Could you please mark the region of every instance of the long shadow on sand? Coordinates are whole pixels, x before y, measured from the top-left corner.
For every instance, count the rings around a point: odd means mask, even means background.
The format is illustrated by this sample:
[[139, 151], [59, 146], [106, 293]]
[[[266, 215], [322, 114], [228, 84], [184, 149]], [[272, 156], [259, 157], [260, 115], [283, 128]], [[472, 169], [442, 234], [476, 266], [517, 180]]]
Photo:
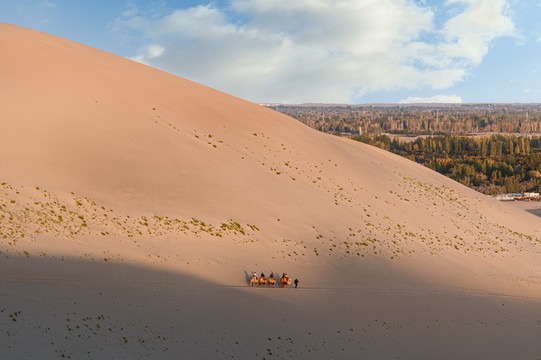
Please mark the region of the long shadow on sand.
[[541, 209], [526, 209], [528, 210], [524, 210], [539, 217], [541, 217]]
[[1, 260], [0, 358], [115, 358], [266, 359], [283, 358], [306, 359], [397, 358], [511, 358], [519, 353], [521, 358], [538, 358], [541, 351], [538, 335], [541, 328], [541, 312], [539, 302], [505, 298], [401, 291], [364, 291], [360, 289], [280, 289], [222, 286], [187, 275], [120, 263], [11, 257]]

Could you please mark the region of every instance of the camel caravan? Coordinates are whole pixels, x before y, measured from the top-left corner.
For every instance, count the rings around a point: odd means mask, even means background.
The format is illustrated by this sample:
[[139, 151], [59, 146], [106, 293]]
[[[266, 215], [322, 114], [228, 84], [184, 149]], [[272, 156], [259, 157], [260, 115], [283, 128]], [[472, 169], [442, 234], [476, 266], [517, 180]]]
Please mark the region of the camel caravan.
[[263, 272], [259, 278], [255, 272], [252, 275], [250, 282], [250, 286], [254, 286], [263, 287], [265, 286], [270, 287], [274, 287], [278, 281], [278, 287], [289, 287], [291, 284], [291, 278], [287, 274], [283, 274], [279, 281], [275, 278], [272, 272], [268, 278], [266, 278]]

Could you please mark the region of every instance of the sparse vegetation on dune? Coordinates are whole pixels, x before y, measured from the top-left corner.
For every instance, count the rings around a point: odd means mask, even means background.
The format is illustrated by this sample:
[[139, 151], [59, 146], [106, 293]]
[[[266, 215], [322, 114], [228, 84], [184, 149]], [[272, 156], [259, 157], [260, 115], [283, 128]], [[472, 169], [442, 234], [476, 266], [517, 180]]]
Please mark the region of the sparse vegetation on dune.
[[[406, 223], [401, 223], [384, 214], [364, 209], [358, 223], [343, 229], [340, 233], [329, 232], [312, 226], [314, 236], [308, 233], [296, 240], [285, 239], [272, 241], [283, 246], [273, 254], [272, 259], [299, 260], [311, 255], [318, 257], [322, 254], [333, 257], [345, 258], [350, 257], [381, 256], [391, 259], [409, 257], [419, 252], [434, 255], [450, 250], [458, 250], [465, 253], [482, 253], [501, 254], [521, 247], [522, 240], [534, 245], [541, 243], [539, 238], [500, 225], [483, 216], [475, 217], [468, 216], [468, 198], [445, 186], [435, 186], [409, 177], [395, 171], [402, 181], [398, 186], [399, 191], [389, 190], [391, 198], [387, 201], [410, 202], [433, 209], [431, 217], [447, 223], [447, 231], [437, 233], [428, 227], [416, 229]], [[150, 239], [178, 237], [178, 241], [193, 238], [205, 240], [225, 237], [227, 242], [239, 245], [257, 242], [269, 236], [255, 224], [242, 224], [231, 219], [215, 225], [196, 218], [182, 219], [156, 215], [125, 215], [99, 205], [91, 199], [71, 194], [62, 198], [53, 195], [40, 186], [33, 189], [15, 188], [4, 181], [0, 195], [0, 252], [6, 256], [47, 256], [47, 248], [39, 246], [39, 239], [43, 236], [50, 236], [72, 242], [89, 237], [110, 237], [121, 236], [143, 253], [148, 260], [158, 262], [175, 261], [173, 254], [159, 254], [151, 250], [143, 244]], [[101, 256], [96, 252], [80, 255], [85, 258], [97, 261], [124, 260], [122, 253], [112, 253], [106, 250]], [[341, 186], [333, 196], [335, 203], [352, 202], [346, 189]], [[460, 224], [454, 219], [446, 216], [449, 211], [466, 216]], [[446, 213], [441, 213], [437, 210], [442, 203], [446, 204]], [[61, 255], [48, 254], [54, 258]]]
[[[33, 247], [32, 256], [46, 256], [45, 249], [39, 245], [39, 238], [44, 235], [71, 242], [90, 237], [109, 237], [120, 236], [130, 240], [134, 246], [141, 247], [140, 240], [146, 239], [175, 236], [183, 238], [193, 236], [197, 238], [220, 237], [226, 236], [235, 243], [253, 243], [258, 238], [254, 236], [260, 230], [256, 225], [250, 224], [243, 225], [231, 219], [214, 225], [195, 218], [181, 219], [155, 215], [149, 216], [143, 215], [137, 216], [120, 214], [116, 211], [100, 206], [87, 197], [78, 196], [73, 193], [60, 198], [38, 187], [31, 189], [21, 187], [16, 189], [3, 181], [0, 193], [0, 253], [30, 257], [27, 246]], [[123, 255], [119, 254], [97, 259], [95, 254], [84, 256], [93, 260], [105, 261], [112, 260], [123, 260]], [[163, 255], [162, 262], [169, 256]]]

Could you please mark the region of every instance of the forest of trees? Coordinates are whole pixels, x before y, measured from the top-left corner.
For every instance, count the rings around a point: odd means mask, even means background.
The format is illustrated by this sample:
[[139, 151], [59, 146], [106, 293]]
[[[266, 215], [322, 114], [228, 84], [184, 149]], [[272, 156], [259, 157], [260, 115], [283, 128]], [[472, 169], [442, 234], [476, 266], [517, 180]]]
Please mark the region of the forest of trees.
[[395, 134], [422, 135], [430, 135], [450, 133], [462, 134], [477, 133], [541, 133], [541, 106], [537, 104], [463, 104], [447, 105], [440, 105], [266, 105], [269, 107], [295, 118], [311, 127], [324, 132], [333, 133], [344, 133], [353, 135], [386, 133]]
[[[294, 105], [266, 105], [295, 118], [311, 127], [324, 132], [344, 136], [388, 150], [426, 166], [485, 194], [511, 193], [532, 191], [541, 192], [541, 104], [503, 104], [411, 105], [320, 105], [316, 104]], [[416, 136], [414, 140], [400, 140], [399, 135]]]
[[511, 193], [531, 191], [537, 192], [541, 191], [541, 136], [534, 136], [494, 135], [483, 137], [476, 137], [448, 134], [437, 136], [419, 137], [414, 141], [401, 141], [397, 136], [392, 139], [386, 135], [367, 135], [353, 136], [352, 139], [373, 145], [388, 150], [422, 164], [482, 193], [494, 195], [501, 193]]

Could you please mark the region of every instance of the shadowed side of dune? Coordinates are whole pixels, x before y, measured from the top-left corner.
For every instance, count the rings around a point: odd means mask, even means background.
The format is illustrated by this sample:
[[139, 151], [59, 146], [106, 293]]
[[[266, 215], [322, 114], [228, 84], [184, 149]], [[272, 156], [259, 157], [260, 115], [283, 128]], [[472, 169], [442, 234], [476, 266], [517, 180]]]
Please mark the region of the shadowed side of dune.
[[[166, 359], [181, 355], [196, 359], [277, 359], [281, 358], [310, 359], [369, 357], [387, 358], [448, 359], [464, 357], [489, 358], [534, 358], [541, 353], [541, 347], [536, 336], [541, 329], [541, 313], [539, 301], [508, 297], [423, 291], [340, 289], [276, 289], [222, 286], [183, 274], [156, 270], [123, 264], [31, 258], [11, 258], [3, 262], [1, 283], [0, 332], [0, 355], [4, 358], [101, 358], [105, 357]], [[40, 274], [18, 274], [13, 272], [25, 261], [27, 268], [40, 268]]]

